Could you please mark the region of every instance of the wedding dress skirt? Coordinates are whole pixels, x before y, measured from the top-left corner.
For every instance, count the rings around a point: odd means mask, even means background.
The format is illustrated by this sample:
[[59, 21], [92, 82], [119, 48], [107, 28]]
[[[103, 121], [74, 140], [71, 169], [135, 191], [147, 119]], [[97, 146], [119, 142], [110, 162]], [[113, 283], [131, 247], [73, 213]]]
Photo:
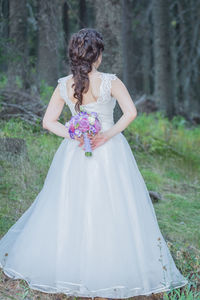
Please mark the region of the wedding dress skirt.
[[[182, 276], [176, 266], [160, 231], [153, 206], [147, 189], [130, 147], [124, 135], [119, 133], [102, 145], [94, 150], [92, 157], [86, 157], [82, 148], [78, 147], [78, 141], [64, 138], [57, 150], [51, 164], [42, 189], [32, 204], [18, 220], [0, 240], [0, 265], [7, 276], [15, 279], [20, 278], [26, 280], [30, 288], [48, 293], [63, 293], [70, 296], [86, 297], [127, 298], [133, 296], [157, 293], [180, 287], [187, 284], [187, 279]], [[110, 127], [109, 121], [104, 121], [103, 129]], [[93, 105], [90, 110], [95, 110]]]

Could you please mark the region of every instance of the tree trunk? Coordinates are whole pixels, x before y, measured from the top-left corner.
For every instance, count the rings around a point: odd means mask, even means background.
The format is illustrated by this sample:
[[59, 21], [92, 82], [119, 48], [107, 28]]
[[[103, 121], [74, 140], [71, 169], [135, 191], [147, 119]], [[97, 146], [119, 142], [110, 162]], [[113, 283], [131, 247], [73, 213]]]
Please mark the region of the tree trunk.
[[[103, 36], [105, 47], [103, 54], [102, 62], [100, 68], [104, 72], [111, 73], [115, 73], [120, 78], [122, 78], [123, 71], [122, 68], [122, 31], [121, 8], [121, 2], [117, 0], [97, 0], [94, 2], [95, 12], [95, 17], [96, 25], [95, 27]], [[122, 114], [121, 109], [117, 103], [115, 108], [114, 115], [114, 120], [119, 119]]]
[[37, 63], [38, 81], [44, 80], [50, 85], [54, 86], [59, 76], [60, 58], [60, 51], [63, 46], [64, 35], [62, 28], [62, 4], [59, 0], [51, 1], [38, 1], [38, 59]]
[[26, 80], [28, 72], [27, 67], [27, 59], [28, 55], [27, 42], [27, 11], [26, 0], [22, 0], [18, 1], [14, 0], [9, 0], [9, 36], [10, 40], [8, 52], [9, 50], [8, 78], [8, 80], [14, 87], [22, 88], [26, 87]]
[[3, 40], [3, 42], [1, 46], [2, 48], [2, 56], [6, 57], [5, 58], [2, 62], [1, 60], [0, 69], [2, 72], [6, 72], [8, 69], [8, 60], [6, 59], [7, 55], [7, 44], [9, 36], [9, 1], [7, 0], [6, 1], [2, 1], [0, 9], [1, 17], [1, 26], [0, 31], [1, 37]]
[[64, 1], [62, 9], [62, 19], [64, 34], [64, 39], [67, 46], [68, 43], [70, 34], [69, 27], [69, 10], [68, 3], [65, 1]]
[[85, 27], [87, 27], [86, 12], [86, 1], [84, 0], [79, 0], [79, 28], [81, 29]]
[[153, 0], [153, 13], [154, 35], [154, 55], [155, 77], [155, 98], [159, 105], [161, 110], [164, 111], [170, 119], [173, 115], [174, 107], [173, 94], [173, 90], [171, 66], [170, 44], [169, 21], [169, 5], [168, 0], [160, 0], [162, 1]]
[[61, 61], [63, 61], [60, 70], [62, 75], [63, 73], [68, 74], [69, 72], [69, 61], [68, 57], [67, 48], [69, 42], [70, 36], [70, 30], [69, 11], [69, 7], [67, 1], [64, 1], [62, 7], [62, 19], [63, 35], [63, 47], [61, 53]]
[[143, 30], [143, 39], [142, 64], [143, 84], [143, 90], [146, 95], [150, 95], [151, 93], [151, 80], [152, 60], [152, 50], [151, 33], [152, 25], [150, 21], [150, 18], [146, 18], [148, 19], [144, 21]]
[[131, 65], [133, 53], [133, 42], [132, 21], [132, 12], [133, 6], [132, 1], [126, 0], [122, 0], [122, 48], [123, 54], [122, 52], [123, 62], [123, 81], [126, 86], [132, 95], [132, 91], [133, 85], [131, 73], [132, 69], [132, 63]]

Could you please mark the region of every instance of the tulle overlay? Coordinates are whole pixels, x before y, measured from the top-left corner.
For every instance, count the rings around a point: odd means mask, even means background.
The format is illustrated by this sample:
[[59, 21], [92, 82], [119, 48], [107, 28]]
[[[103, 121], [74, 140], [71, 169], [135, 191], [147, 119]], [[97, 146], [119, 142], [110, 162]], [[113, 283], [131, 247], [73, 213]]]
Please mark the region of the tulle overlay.
[[185, 280], [176, 268], [158, 227], [153, 207], [144, 182], [126, 138], [120, 133], [101, 146], [95, 149], [92, 158], [85, 157], [83, 151], [76, 140], [64, 139], [56, 152], [42, 189], [33, 203], [29, 208], [0, 241], [0, 252], [1, 262], [5, 272], [8, 276], [25, 279], [31, 287], [49, 293], [59, 292], [79, 296], [98, 296], [116, 298], [130, 297], [136, 295], [166, 290], [172, 286], [180, 286], [185, 284]]
[[70, 296], [87, 297], [126, 298], [138, 295], [147, 295], [164, 291], [185, 285], [187, 281], [176, 267], [167, 246], [159, 229], [154, 209], [145, 184], [129, 145], [123, 134], [119, 133], [104, 144], [94, 150], [92, 157], [86, 157], [82, 148], [78, 147], [78, 140], [63, 139], [55, 154], [51, 164], [42, 189], [30, 207], [0, 240], [0, 265], [8, 276], [15, 279], [20, 278], [26, 280], [31, 288], [48, 293], [63, 293]]

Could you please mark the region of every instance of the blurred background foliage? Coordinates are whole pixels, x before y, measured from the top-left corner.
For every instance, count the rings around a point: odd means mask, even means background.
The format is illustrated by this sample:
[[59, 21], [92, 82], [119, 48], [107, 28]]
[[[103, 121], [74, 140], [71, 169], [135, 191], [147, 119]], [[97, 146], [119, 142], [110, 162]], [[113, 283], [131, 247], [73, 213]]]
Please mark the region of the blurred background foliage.
[[[170, 118], [176, 115], [181, 115], [194, 124], [200, 124], [200, 87], [199, 82], [200, 60], [200, 43], [199, 39], [200, 33], [199, 15], [200, 11], [200, 1], [192, 0], [168, 0], [164, 1], [150, 0], [56, 0], [52, 1], [26, 0], [0, 0], [0, 79], [2, 88], [21, 91], [30, 94], [33, 99], [40, 97], [46, 106], [57, 83], [57, 79], [70, 73], [68, 54], [68, 44], [71, 34], [84, 27], [93, 27], [102, 33], [105, 44], [105, 50], [103, 54], [103, 60], [99, 70], [103, 72], [115, 73], [126, 85], [139, 111], [143, 112], [162, 111]], [[122, 113], [117, 103], [115, 111], [115, 121], [119, 118]], [[4, 102], [1, 117], [5, 119], [7, 110], [11, 111]], [[9, 95], [7, 101], [12, 103], [12, 95]], [[14, 110], [12, 106], [12, 114], [14, 114]], [[19, 107], [21, 102], [18, 98]]]

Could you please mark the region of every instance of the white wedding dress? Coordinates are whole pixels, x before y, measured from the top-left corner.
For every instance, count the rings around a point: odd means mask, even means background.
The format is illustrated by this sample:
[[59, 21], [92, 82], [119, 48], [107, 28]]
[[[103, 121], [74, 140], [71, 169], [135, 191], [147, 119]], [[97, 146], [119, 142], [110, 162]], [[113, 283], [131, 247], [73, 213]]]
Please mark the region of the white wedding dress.
[[[51, 164], [42, 189], [32, 204], [18, 220], [0, 240], [0, 264], [5, 274], [14, 279], [23, 278], [29, 285], [33, 289], [48, 293], [62, 293], [79, 297], [103, 297], [115, 299], [161, 292], [186, 285], [188, 281], [180, 273], [176, 266], [160, 231], [152, 203], [149, 194], [130, 147], [124, 135], [119, 133], [105, 143], [94, 150], [91, 157], [85, 156], [83, 148], [78, 147], [79, 142], [75, 140], [64, 138], [56, 152]], [[88, 111], [97, 111], [102, 127], [102, 131], [106, 130], [113, 125], [113, 110], [117, 101], [111, 95], [111, 80], [116, 80], [116, 74], [100, 73], [101, 80], [100, 96], [97, 101], [82, 106]], [[61, 95], [70, 109], [72, 114], [75, 115], [74, 104], [68, 97], [66, 86], [67, 79], [73, 75], [69, 75], [58, 80]]]

